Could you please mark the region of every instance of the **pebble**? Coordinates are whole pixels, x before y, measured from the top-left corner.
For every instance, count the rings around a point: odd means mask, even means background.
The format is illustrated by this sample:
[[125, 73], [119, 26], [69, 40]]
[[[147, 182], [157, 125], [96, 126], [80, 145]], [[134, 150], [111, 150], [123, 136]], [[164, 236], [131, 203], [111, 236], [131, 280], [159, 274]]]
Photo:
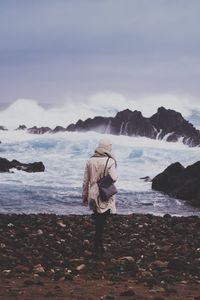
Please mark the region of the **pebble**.
[[133, 289], [132, 288], [128, 288], [127, 290], [120, 293], [120, 296], [127, 297], [131, 297], [135, 295], [135, 293]]
[[[128, 216], [116, 215], [109, 216], [105, 229], [104, 244], [107, 251], [103, 258], [99, 260], [92, 259], [92, 250], [94, 234], [94, 224], [90, 216], [62, 216], [42, 214], [34, 215], [0, 214], [0, 259], [1, 263], [0, 272], [1, 276], [19, 276], [28, 273], [39, 277], [43, 274], [52, 278], [65, 278], [65, 280], [75, 280], [76, 276], [88, 276], [92, 279], [104, 278], [115, 282], [134, 278], [138, 282], [142, 282], [151, 289], [158, 285], [162, 286], [168, 284], [172, 285], [177, 282], [186, 285], [191, 282], [200, 283], [200, 264], [199, 255], [200, 235], [196, 234], [200, 227], [200, 218], [194, 217], [178, 217], [167, 215], [160, 217], [150, 215], [141, 215], [133, 214]], [[71, 271], [69, 274], [66, 269]]]

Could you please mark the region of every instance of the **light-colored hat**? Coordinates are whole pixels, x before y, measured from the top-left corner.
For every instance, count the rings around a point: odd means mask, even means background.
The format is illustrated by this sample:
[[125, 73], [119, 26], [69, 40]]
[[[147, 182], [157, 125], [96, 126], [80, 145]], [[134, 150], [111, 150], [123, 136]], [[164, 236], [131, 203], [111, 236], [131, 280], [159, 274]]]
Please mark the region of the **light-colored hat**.
[[107, 138], [106, 137], [101, 139], [100, 139], [98, 147], [100, 148], [104, 148], [106, 150], [111, 151], [112, 150], [112, 146], [111, 141]]

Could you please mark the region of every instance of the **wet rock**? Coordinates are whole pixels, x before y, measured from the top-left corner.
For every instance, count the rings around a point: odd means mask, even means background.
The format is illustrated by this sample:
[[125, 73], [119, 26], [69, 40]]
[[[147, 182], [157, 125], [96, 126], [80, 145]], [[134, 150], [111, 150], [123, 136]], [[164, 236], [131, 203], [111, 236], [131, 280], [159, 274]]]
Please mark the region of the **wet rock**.
[[19, 266], [14, 267], [12, 271], [15, 273], [29, 273], [30, 272], [30, 268], [27, 267], [22, 265], [17, 265]]
[[85, 269], [86, 265], [84, 264], [82, 264], [76, 267], [77, 272], [78, 271], [81, 271]]
[[16, 160], [9, 161], [9, 160], [0, 157], [0, 172], [8, 172], [11, 170], [9, 169], [15, 168], [15, 169], [24, 171], [29, 172], [43, 172], [45, 169], [44, 164], [41, 162], [27, 163], [29, 164], [22, 163]]
[[34, 281], [30, 279], [26, 279], [24, 282], [24, 286], [29, 286], [34, 285], [35, 282]]
[[53, 130], [49, 127], [41, 127], [39, 128], [36, 126], [33, 127], [28, 129], [28, 132], [32, 134], [38, 134], [51, 133], [52, 131]]
[[155, 261], [150, 264], [150, 267], [154, 268], [159, 269], [159, 270], [164, 269], [168, 267], [168, 262], [163, 261], [165, 262], [158, 260]]
[[188, 145], [192, 147], [200, 145], [200, 134], [199, 130], [195, 129], [193, 125], [184, 119], [182, 115], [174, 110], [166, 109], [164, 107], [160, 107], [154, 115], [149, 118], [145, 118], [139, 110], [132, 111], [128, 109], [118, 112], [115, 117], [96, 117], [92, 119], [90, 118], [84, 121], [80, 120], [75, 124], [71, 124], [67, 127], [67, 131], [94, 131], [102, 133], [108, 133], [118, 135], [141, 136], [148, 137], [154, 139], [162, 139], [167, 136], [167, 141], [172, 142], [177, 142], [179, 138], [183, 138], [183, 143]]

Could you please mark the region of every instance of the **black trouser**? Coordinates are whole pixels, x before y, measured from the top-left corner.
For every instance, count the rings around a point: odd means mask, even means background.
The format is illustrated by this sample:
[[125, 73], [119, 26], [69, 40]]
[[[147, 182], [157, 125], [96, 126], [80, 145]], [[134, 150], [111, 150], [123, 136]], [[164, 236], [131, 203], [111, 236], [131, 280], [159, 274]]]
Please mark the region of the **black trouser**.
[[95, 252], [96, 251], [100, 250], [101, 252], [103, 249], [103, 236], [104, 228], [106, 224], [107, 217], [108, 217], [110, 213], [110, 209], [103, 213], [99, 213], [95, 212], [93, 215], [93, 218], [95, 226], [94, 246], [94, 248]]

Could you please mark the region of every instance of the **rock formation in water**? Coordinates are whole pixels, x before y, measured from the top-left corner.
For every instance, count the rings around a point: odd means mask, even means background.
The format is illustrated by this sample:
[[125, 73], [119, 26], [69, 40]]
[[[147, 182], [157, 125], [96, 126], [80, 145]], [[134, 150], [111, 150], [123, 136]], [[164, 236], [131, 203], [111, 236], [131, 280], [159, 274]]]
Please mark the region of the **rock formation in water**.
[[26, 130], [28, 128], [24, 125], [19, 125], [17, 129], [15, 130]]
[[9, 169], [15, 168], [15, 169], [24, 171], [29, 172], [44, 172], [45, 168], [44, 164], [41, 162], [27, 163], [29, 164], [22, 163], [16, 160], [14, 160], [10, 161], [5, 158], [0, 157], [0, 172], [8, 172], [11, 170]]
[[181, 114], [173, 110], [167, 109], [160, 107], [154, 115], [149, 118], [144, 117], [140, 111], [132, 111], [128, 109], [117, 113], [115, 117], [96, 117], [92, 119], [90, 118], [85, 121], [80, 120], [75, 124], [71, 124], [67, 127], [67, 131], [94, 131], [102, 133], [108, 133], [118, 135], [138, 136], [142, 136], [154, 139], [164, 139], [171, 142], [176, 142], [181, 139], [183, 143], [192, 146], [200, 146], [200, 131], [194, 128], [194, 126], [186, 120], [185, 120]]
[[199, 161], [185, 168], [178, 162], [172, 164], [168, 167], [161, 173], [154, 177], [152, 181], [152, 189], [166, 193], [176, 198], [189, 201], [193, 205], [200, 207], [200, 161]]
[[[71, 124], [66, 128], [57, 125], [53, 130], [49, 127], [39, 127], [35, 126], [26, 130], [30, 133], [35, 134], [54, 133], [67, 131], [74, 132], [74, 131], [81, 132], [94, 131], [100, 133], [107, 133], [117, 135], [138, 136], [147, 137], [153, 139], [163, 139], [170, 142], [174, 142], [181, 141], [191, 147], [200, 146], [200, 131], [195, 128], [189, 121], [185, 120], [180, 113], [170, 109], [165, 109], [164, 107], [160, 107], [155, 114], [148, 118], [144, 117], [140, 111], [132, 111], [128, 109], [117, 113], [115, 117], [107, 117], [97, 116], [93, 118], [89, 118], [84, 121], [79, 119], [76, 124]], [[22, 130], [26, 129], [26, 125], [20, 125], [17, 130]]]
[[5, 127], [3, 126], [2, 126], [0, 126], [0, 130], [5, 131], [9, 130]]

